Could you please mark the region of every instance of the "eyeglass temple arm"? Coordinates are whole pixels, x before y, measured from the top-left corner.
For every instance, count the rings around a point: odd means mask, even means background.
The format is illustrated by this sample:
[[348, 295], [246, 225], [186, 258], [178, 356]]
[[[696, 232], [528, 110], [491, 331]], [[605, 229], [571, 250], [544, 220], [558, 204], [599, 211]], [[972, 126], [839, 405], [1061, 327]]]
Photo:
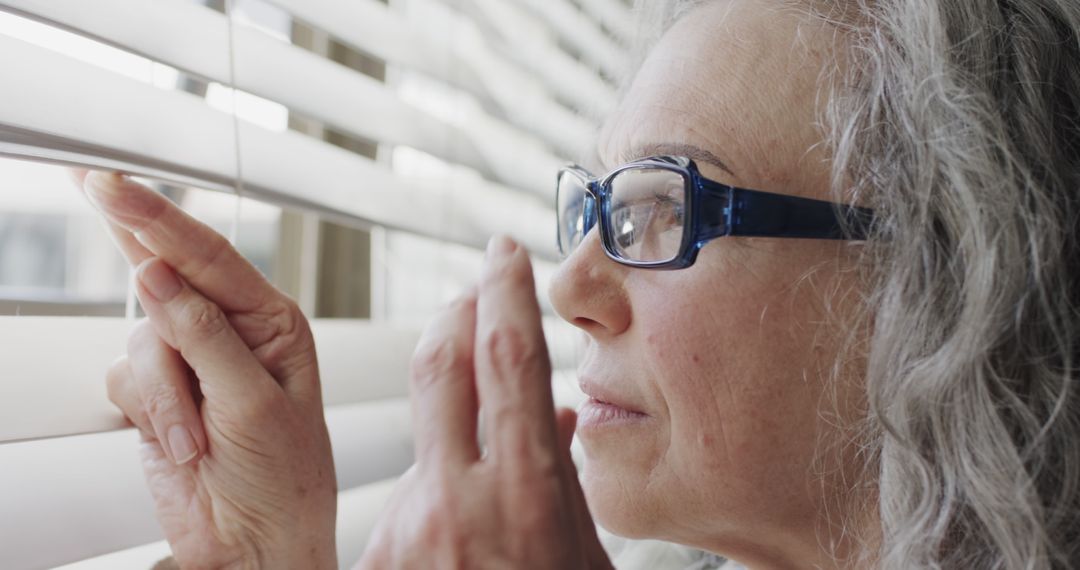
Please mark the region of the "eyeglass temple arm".
[[[873, 216], [873, 210], [806, 198], [738, 188], [730, 188], [731, 208], [728, 212], [729, 235], [743, 236], [801, 238], [816, 239], [846, 239], [861, 240], [866, 238]], [[845, 234], [845, 222], [848, 230]]]

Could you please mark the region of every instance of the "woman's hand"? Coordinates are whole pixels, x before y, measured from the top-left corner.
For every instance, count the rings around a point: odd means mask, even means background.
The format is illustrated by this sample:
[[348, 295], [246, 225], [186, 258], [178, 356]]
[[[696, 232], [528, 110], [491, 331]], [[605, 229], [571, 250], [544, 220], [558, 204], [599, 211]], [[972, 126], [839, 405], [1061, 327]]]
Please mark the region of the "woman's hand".
[[137, 294], [149, 318], [131, 334], [127, 356], [120, 359], [108, 373], [108, 395], [143, 433], [143, 469], [156, 504], [157, 516], [181, 568], [335, 568], [336, 481], [324, 418], [316, 357], [309, 325], [294, 303], [275, 288], [220, 235], [190, 217], [161, 195], [116, 174], [94, 173], [86, 177], [84, 187], [91, 202], [105, 215], [116, 242], [138, 272]]
[[[358, 567], [364, 570], [451, 568], [458, 569], [611, 569], [597, 536], [568, 451], [576, 417], [572, 411], [562, 409], [556, 419], [550, 385], [551, 372], [527, 253], [507, 238], [496, 238], [490, 244], [480, 287], [442, 312], [426, 330], [414, 355], [411, 384], [417, 463], [402, 479]], [[477, 443], [479, 413], [487, 447], [482, 451]]]

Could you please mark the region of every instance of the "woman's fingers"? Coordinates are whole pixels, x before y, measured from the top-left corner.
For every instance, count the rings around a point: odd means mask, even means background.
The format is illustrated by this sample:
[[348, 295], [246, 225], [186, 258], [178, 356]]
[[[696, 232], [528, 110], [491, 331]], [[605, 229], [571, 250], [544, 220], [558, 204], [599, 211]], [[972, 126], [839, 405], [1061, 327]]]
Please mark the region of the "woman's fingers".
[[223, 236], [190, 216], [163, 196], [116, 173], [92, 172], [86, 176], [85, 189], [89, 198], [114, 224], [134, 235], [140, 245], [155, 256], [160, 257], [195, 287], [226, 311], [257, 311], [272, 301], [279, 299], [281, 295], [252, 264], [242, 257]]
[[179, 352], [195, 374], [204, 397], [220, 405], [231, 406], [246, 406], [253, 402], [264, 402], [273, 397], [279, 386], [257, 360], [248, 347], [232, 327], [221, 308], [201, 295], [185, 282], [160, 258], [151, 258], [140, 265], [136, 273], [138, 280], [136, 291], [154, 329], [167, 343]]
[[410, 375], [414, 433], [418, 463], [444, 464], [448, 462], [460, 464], [476, 461], [479, 457], [477, 438], [477, 400], [473, 364], [473, 340], [476, 324], [476, 292], [471, 291], [442, 311], [426, 329], [413, 356]]
[[558, 430], [560, 452], [563, 456], [562, 466], [565, 488], [571, 502], [572, 516], [588, 562], [586, 568], [593, 570], [608, 570], [612, 568], [606, 552], [601, 544], [578, 477], [578, 472], [571, 455], [570, 448], [576, 427], [577, 415], [574, 410], [567, 408], [559, 408], [556, 412], [556, 422]]
[[188, 367], [178, 353], [163, 342], [149, 322], [145, 321], [138, 325], [129, 338], [128, 352], [130, 369], [135, 379], [136, 389], [155, 436], [162, 445], [167, 457], [178, 465], [194, 461], [207, 450], [206, 437], [194, 395]]
[[128, 357], [126, 355], [117, 359], [106, 372], [106, 379], [107, 393], [109, 400], [115, 404], [130, 422], [141, 431], [153, 434], [153, 427], [145, 411], [132, 374]]
[[[112, 239], [131, 266], [135, 266], [153, 254], [138, 242], [133, 234], [106, 218], [105, 223]], [[91, 203], [95, 203], [86, 191], [86, 179], [90, 174], [91, 170], [80, 168], [69, 168], [68, 172], [71, 179], [78, 188], [83, 189], [84, 194]]]
[[[279, 291], [221, 235], [188, 215], [162, 195], [115, 173], [92, 172], [86, 176], [84, 186], [88, 197], [109, 221], [109, 228], [126, 257], [136, 266], [153, 256], [161, 258], [197, 290], [226, 312], [232, 325], [267, 370], [276, 377], [290, 377], [306, 371], [308, 377], [315, 377], [314, 344], [306, 320], [294, 302]], [[320, 394], [316, 381], [289, 395], [315, 402]]]
[[497, 461], [503, 455], [516, 468], [526, 472], [551, 465], [557, 456], [553, 401], [550, 384], [551, 372], [530, 263], [525, 251], [508, 238], [497, 235], [489, 244], [480, 287], [477, 311], [477, 342], [474, 350], [477, 383], [486, 439], [492, 457]]
[[576, 428], [577, 415], [575, 411], [569, 408], [560, 408], [556, 410], [556, 421], [558, 436], [558, 446], [560, 450], [569, 451]]
[[112, 240], [128, 262], [130, 266], [134, 267], [146, 259], [153, 256], [153, 253], [143, 246], [131, 232], [111, 221], [104, 220]]
[[176, 352], [164, 344], [148, 322], [144, 321], [136, 327], [129, 339], [129, 354], [118, 359], [106, 373], [108, 397], [145, 436], [159, 442], [169, 460], [179, 465], [194, 461], [207, 450], [206, 438], [193, 394], [187, 366]]

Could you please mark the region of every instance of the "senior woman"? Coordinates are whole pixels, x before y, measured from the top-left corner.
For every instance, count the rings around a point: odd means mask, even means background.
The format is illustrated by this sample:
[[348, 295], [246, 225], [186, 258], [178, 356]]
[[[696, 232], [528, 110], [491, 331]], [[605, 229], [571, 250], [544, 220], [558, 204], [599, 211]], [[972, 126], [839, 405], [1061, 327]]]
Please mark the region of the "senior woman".
[[[550, 291], [558, 314], [587, 333], [580, 383], [590, 398], [575, 420], [587, 456], [581, 486], [568, 452], [576, 415], [553, 408], [547, 359], [527, 255], [505, 237], [491, 241], [479, 286], [443, 311], [426, 330], [414, 359], [412, 378], [417, 465], [405, 475], [373, 536], [360, 568], [608, 568], [593, 521], [622, 536], [663, 539], [715, 553], [753, 568], [1059, 569], [1080, 567], [1080, 385], [1076, 384], [1080, 179], [1080, 6], [1073, 0], [882, 0], [874, 2], [715, 0], [688, 4], [652, 1], [645, 8], [658, 33], [619, 107], [601, 132], [595, 164], [567, 170], [560, 179], [560, 240], [567, 256]], [[86, 191], [110, 221], [125, 254], [139, 267], [138, 293], [149, 317], [109, 376], [110, 395], [145, 435], [145, 466], [163, 527], [181, 567], [332, 568], [334, 561], [335, 486], [311, 337], [303, 317], [220, 237], [147, 190], [115, 175], [89, 176]]]

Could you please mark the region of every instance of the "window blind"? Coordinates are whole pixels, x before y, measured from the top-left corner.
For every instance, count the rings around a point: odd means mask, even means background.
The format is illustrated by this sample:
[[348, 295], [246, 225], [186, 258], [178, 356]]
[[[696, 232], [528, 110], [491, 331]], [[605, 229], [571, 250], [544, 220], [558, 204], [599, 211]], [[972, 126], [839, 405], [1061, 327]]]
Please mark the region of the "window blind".
[[[0, 98], [0, 155], [25, 160], [119, 170], [171, 184], [226, 192], [373, 231], [372, 279], [382, 281], [375, 320], [313, 320], [342, 497], [340, 533], [358, 533], [370, 528], [380, 491], [412, 461], [406, 384], [408, 360], [422, 323], [435, 308], [478, 275], [482, 247], [493, 233], [513, 234], [533, 253], [556, 377], [557, 399], [568, 404], [581, 396], [573, 389], [574, 335], [552, 314], [544, 293], [555, 267], [553, 184], [556, 167], [579, 156], [591, 142], [599, 118], [614, 106], [613, 77], [625, 62], [631, 15], [624, 1], [445, 0], [232, 0], [220, 6], [189, 0], [0, 0], [0, 74], [7, 84]], [[114, 318], [0, 316], [0, 348], [5, 368], [0, 383], [0, 545], [0, 565], [5, 568], [90, 567], [95, 556], [158, 555], [160, 538], [137, 461], [137, 439], [105, 397], [104, 371], [123, 352], [131, 320]], [[236, 17], [243, 4], [257, 4], [387, 66], [385, 79], [374, 77]], [[216, 104], [207, 96], [125, 74], [77, 50], [63, 49], [18, 30], [40, 28], [120, 51], [161, 72], [228, 93], [230, 104]], [[372, 157], [297, 129], [249, 119], [236, 102], [249, 99], [378, 148]], [[356, 561], [363, 539], [339, 540], [343, 568]]]

